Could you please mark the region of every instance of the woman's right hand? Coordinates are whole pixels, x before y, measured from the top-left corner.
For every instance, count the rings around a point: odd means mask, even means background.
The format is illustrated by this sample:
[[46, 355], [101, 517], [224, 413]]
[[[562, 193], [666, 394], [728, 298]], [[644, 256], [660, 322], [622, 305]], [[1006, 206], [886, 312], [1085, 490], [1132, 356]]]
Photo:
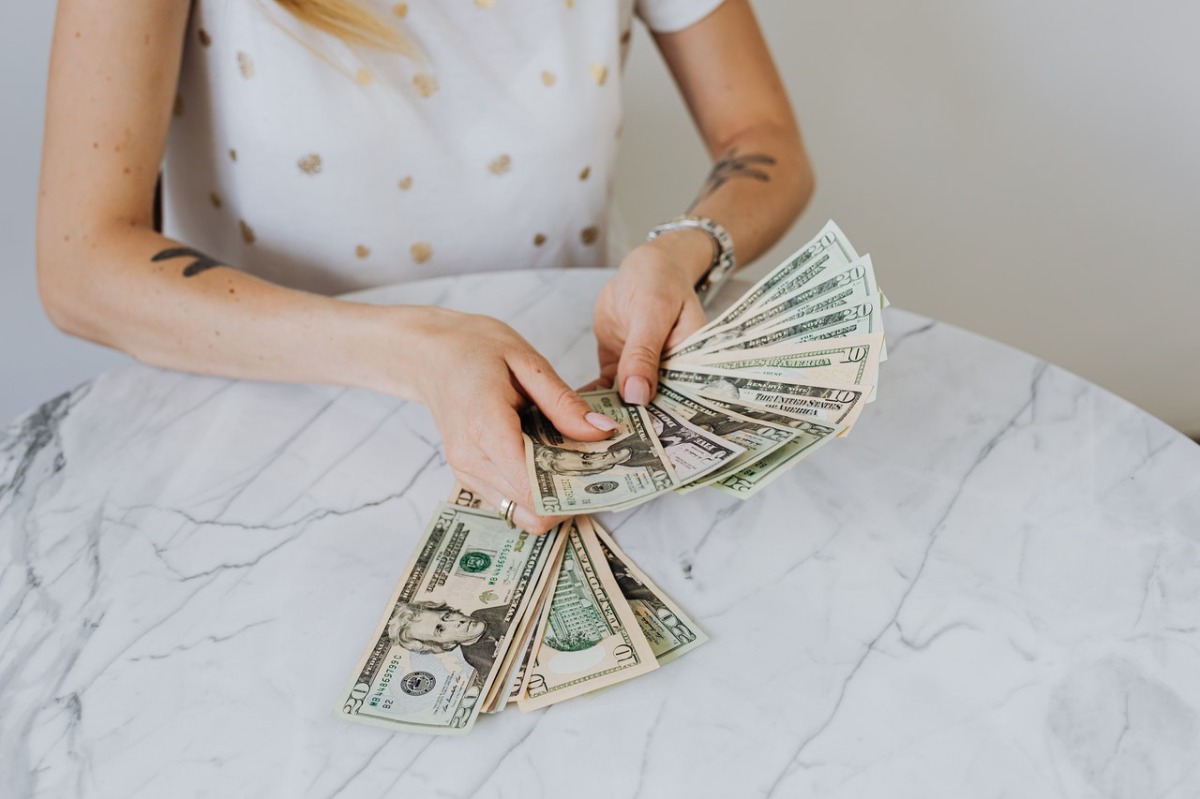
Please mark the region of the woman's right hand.
[[568, 438], [590, 441], [603, 440], [617, 428], [607, 416], [592, 411], [589, 405], [558, 376], [548, 361], [512, 328], [493, 318], [430, 307], [409, 310], [419, 315], [414, 338], [401, 346], [412, 347], [410, 363], [415, 365], [415, 375], [406, 380], [414, 397], [429, 406], [443, 439], [447, 460], [459, 482], [499, 509], [506, 498], [516, 502], [515, 523], [530, 533], [543, 534], [562, 521], [562, 517], [537, 516], [534, 509], [518, 412], [532, 402]]

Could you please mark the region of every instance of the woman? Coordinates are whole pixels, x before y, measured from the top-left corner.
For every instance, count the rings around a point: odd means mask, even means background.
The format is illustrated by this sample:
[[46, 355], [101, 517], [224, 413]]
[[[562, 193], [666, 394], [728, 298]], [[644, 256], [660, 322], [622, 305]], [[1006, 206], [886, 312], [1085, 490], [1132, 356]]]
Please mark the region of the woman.
[[[515, 521], [530, 532], [543, 532], [559, 521], [532, 514], [517, 409], [530, 400], [569, 438], [600, 441], [613, 431], [514, 330], [494, 319], [425, 306], [376, 307], [334, 298], [333, 292], [459, 271], [534, 266], [605, 265], [611, 180], [620, 128], [620, 69], [634, 12], [633, 2], [601, 3], [440, 0], [391, 4], [375, 0], [176, 0], [154, 3], [60, 0], [51, 63], [38, 227], [38, 283], [50, 319], [67, 333], [115, 347], [148, 364], [228, 377], [365, 386], [429, 405], [457, 479], [497, 507], [515, 503]], [[736, 259], [745, 264], [769, 247], [793, 221], [811, 194], [812, 178], [794, 117], [747, 0], [640, 0], [636, 11], [651, 29], [716, 166], [688, 213], [702, 220], [670, 225], [626, 255], [597, 300], [594, 318], [602, 384], [617, 386], [627, 403], [645, 404], [654, 395], [660, 352], [705, 323], [695, 288], [736, 242]], [[158, 233], [153, 220], [155, 185], [164, 156], [165, 228]]]

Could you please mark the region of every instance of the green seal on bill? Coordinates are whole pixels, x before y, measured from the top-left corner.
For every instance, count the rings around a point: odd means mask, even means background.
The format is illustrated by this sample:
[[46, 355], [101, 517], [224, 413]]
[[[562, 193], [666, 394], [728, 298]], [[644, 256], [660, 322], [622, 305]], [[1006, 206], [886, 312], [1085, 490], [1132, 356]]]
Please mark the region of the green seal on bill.
[[459, 562], [460, 568], [465, 572], [473, 574], [481, 572], [485, 570], [491, 565], [492, 561], [491, 557], [487, 553], [476, 551], [466, 553], [462, 556]]

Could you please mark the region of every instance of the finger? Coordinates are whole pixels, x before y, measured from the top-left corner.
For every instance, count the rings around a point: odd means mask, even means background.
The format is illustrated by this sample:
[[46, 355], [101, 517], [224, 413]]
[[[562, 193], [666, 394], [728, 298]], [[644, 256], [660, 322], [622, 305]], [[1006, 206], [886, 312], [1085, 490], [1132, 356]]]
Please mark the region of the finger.
[[515, 412], [508, 408], [509, 422], [490, 430], [480, 437], [481, 450], [478, 458], [472, 460], [472, 470], [479, 468], [482, 473], [475, 476], [501, 494], [497, 504], [504, 499], [511, 499], [518, 505], [514, 518], [523, 529], [540, 534], [550, 529], [562, 519], [537, 515], [527, 474], [525, 440], [519, 429], [519, 421]]
[[491, 474], [491, 480], [466, 472], [458, 473], [459, 481], [483, 498], [488, 510], [504, 517], [499, 509], [504, 507], [505, 500], [511, 500], [517, 504], [512, 515], [515, 526], [534, 535], [542, 535], [557, 526], [565, 517], [550, 517], [540, 516], [533, 512], [532, 500], [519, 495], [518, 490], [499, 477], [500, 470], [497, 466], [487, 471]]
[[542, 356], [530, 350], [507, 359], [510, 370], [524, 392], [560, 432], [571, 439], [591, 441], [600, 440], [610, 435], [617, 427], [617, 423], [608, 417], [593, 411], [584, 399], [564, 382]]
[[597, 331], [597, 359], [601, 376], [607, 376], [610, 380], [615, 378], [617, 368], [624, 342], [620, 340], [614, 340], [606, 335], [602, 335]]
[[[607, 361], [601, 360], [600, 376], [587, 386], [594, 386], [597, 388], [612, 389], [616, 378], [619, 354]], [[582, 391], [588, 389], [579, 389]]]
[[669, 351], [677, 346], [707, 323], [707, 318], [703, 308], [698, 298], [694, 298], [686, 303], [664, 346], [664, 351]]
[[583, 392], [604, 389], [612, 389], [616, 375], [617, 365], [617, 361], [615, 357], [609, 362], [602, 364], [599, 377], [580, 388], [576, 391]]
[[659, 364], [661, 360], [664, 344], [676, 321], [676, 314], [660, 314], [644, 313], [636, 316], [628, 334], [618, 365], [616, 383], [625, 401], [632, 404], [645, 405], [652, 399], [656, 390]]

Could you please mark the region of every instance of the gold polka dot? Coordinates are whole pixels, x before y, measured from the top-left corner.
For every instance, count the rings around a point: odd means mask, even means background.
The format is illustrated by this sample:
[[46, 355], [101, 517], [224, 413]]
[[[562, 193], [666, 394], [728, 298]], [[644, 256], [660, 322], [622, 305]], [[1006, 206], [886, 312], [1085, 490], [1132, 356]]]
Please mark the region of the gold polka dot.
[[355, 252], [356, 256], [360, 259], [364, 259], [368, 258], [371, 252], [370, 248], [362, 244], [356, 245]]
[[512, 162], [510, 156], [506, 154], [502, 154], [491, 161], [488, 166], [489, 171], [496, 175], [502, 175], [510, 171]]
[[586, 181], [589, 177], [591, 171], [590, 166], [586, 166], [579, 175], [579, 179], [582, 181]]
[[211, 192], [209, 196], [210, 202], [214, 208], [219, 209], [222, 207], [222, 201], [218, 193], [214, 191], [215, 192]]
[[398, 182], [399, 188], [404, 191], [408, 191], [412, 187], [413, 183], [413, 179], [411, 176], [407, 176], [403, 178]]
[[236, 162], [238, 157], [236, 149], [229, 149], [229, 156], [231, 160]]
[[255, 234], [252, 228], [243, 220], [239, 220], [239, 225], [243, 241], [247, 244], [254, 244], [256, 240]]
[[316, 153], [312, 153], [299, 159], [297, 163], [301, 171], [309, 175], [315, 175], [321, 172], [322, 168], [322, 159], [320, 155]]
[[176, 94], [172, 112], [174, 117], [181, 117], [184, 112], [184, 102], [181, 94]]
[[255, 75], [255, 65], [253, 59], [244, 52], [239, 51], [237, 55], [237, 60], [240, 73], [244, 78], [249, 79]]
[[202, 46], [207, 47], [211, 45], [212, 38], [205, 29], [201, 28], [198, 31], [198, 39]]
[[393, 6], [393, 13], [400, 18], [404, 18], [407, 16], [409, 8], [407, 3], [398, 3]]
[[428, 73], [417, 73], [412, 80], [413, 84], [422, 97], [428, 98], [434, 94], [438, 89], [438, 84], [434, 76]]
[[419, 264], [425, 263], [432, 257], [433, 251], [432, 246], [427, 243], [414, 243], [410, 249], [411, 255], [414, 261]]
[[475, 0], [475, 3], [479, 8], [486, 9], [492, 8], [494, 6], [495, 0]]
[[541, 74], [541, 79], [544, 85], [548, 87], [553, 86], [556, 81], [556, 77], [554, 73], [547, 71], [543, 71]]
[[595, 226], [590, 226], [581, 231], [580, 236], [582, 242], [586, 245], [591, 245], [595, 243], [599, 236], [599, 228]]
[[568, 8], [573, 8], [574, 6], [574, 0], [566, 0], [566, 4]]
[[540, 247], [544, 245], [547, 240], [547, 238], [543, 233], [539, 233], [534, 236], [533, 242], [535, 246]]
[[372, 82], [373, 78], [372, 73], [367, 68], [360, 68], [357, 72], [355, 78], [356, 82], [360, 85], [366, 85]]
[[607, 79], [608, 71], [607, 66], [600, 64], [592, 64], [589, 69], [592, 79], [599, 85], [604, 85]]
[[624, 126], [624, 121], [623, 119], [618, 125], [615, 131], [615, 137], [619, 139], [622, 135]]

